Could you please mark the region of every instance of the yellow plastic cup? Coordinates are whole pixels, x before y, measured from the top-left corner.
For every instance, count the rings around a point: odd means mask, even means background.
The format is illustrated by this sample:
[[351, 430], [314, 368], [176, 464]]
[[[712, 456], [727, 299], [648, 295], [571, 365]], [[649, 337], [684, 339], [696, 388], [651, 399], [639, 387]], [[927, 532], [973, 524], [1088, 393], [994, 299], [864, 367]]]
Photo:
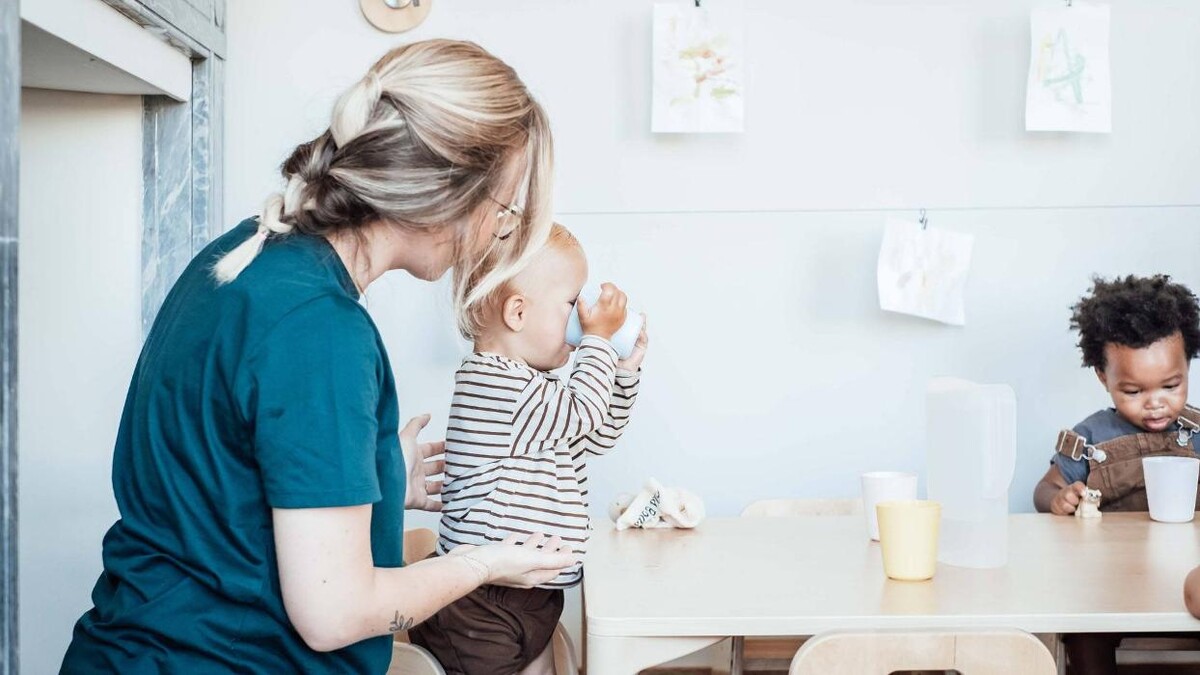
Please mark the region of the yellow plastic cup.
[[910, 581], [921, 581], [931, 579], [936, 570], [941, 505], [936, 502], [921, 500], [882, 501], [876, 505], [884, 570], [887, 577], [897, 580]]

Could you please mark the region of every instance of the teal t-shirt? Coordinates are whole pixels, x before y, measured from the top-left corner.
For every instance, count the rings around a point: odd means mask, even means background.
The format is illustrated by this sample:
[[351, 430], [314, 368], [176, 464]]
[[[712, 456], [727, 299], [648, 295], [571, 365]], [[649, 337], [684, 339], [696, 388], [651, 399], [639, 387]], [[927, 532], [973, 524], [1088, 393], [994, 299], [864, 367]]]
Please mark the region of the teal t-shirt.
[[260, 255], [233, 283], [218, 287], [210, 274], [217, 259], [253, 233], [257, 223], [248, 220], [207, 247], [187, 268], [168, 296], [145, 343], [128, 392], [115, 447], [113, 481], [120, 517], [103, 539], [103, 571], [92, 593], [93, 608], [78, 621], [61, 669], [65, 673], [385, 673], [391, 656], [390, 637], [373, 638], [329, 654], [310, 651], [288, 620], [281, 596], [271, 517], [271, 508], [310, 508], [373, 504], [371, 543], [375, 566], [401, 566], [405, 472], [398, 439], [398, 404], [393, 376], [381, 339], [339, 257], [325, 239], [300, 235], [269, 241]]

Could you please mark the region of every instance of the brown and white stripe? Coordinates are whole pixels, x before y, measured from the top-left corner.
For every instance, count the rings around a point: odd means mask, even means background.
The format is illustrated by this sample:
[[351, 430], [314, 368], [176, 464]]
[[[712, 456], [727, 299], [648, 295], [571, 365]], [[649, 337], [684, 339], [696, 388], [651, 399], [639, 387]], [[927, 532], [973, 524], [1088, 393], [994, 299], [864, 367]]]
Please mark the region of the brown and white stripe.
[[[574, 365], [566, 381], [496, 354], [477, 353], [467, 357], [457, 372], [446, 437], [446, 465], [442, 515], [438, 543], [442, 554], [461, 544], [481, 545], [536, 532], [563, 538], [579, 555], [585, 553], [589, 530], [586, 465], [588, 456], [603, 454], [611, 450], [627, 424], [640, 382], [640, 374], [616, 370], [616, 353], [606, 340], [586, 335], [576, 353]], [[576, 585], [582, 576], [580, 564], [542, 587], [563, 588]]]

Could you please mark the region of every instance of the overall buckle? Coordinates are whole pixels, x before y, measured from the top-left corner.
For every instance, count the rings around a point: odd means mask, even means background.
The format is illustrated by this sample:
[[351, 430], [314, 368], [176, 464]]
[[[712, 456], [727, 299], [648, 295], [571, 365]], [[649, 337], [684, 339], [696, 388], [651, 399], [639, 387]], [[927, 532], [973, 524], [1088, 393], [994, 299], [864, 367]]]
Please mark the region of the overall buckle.
[[[1107, 453], [1103, 450], [1089, 443], [1080, 435], [1074, 433], [1074, 442], [1069, 455], [1073, 461], [1088, 460], [1093, 460], [1100, 464], [1107, 460]], [[1065, 437], [1062, 441], [1066, 441]]]

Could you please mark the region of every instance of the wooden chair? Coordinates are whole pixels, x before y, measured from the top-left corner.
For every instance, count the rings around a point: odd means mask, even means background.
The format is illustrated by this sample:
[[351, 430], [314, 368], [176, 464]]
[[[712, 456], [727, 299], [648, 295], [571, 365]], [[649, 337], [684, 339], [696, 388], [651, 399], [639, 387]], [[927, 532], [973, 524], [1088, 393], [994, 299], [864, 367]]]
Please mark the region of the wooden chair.
[[[805, 637], [751, 638], [734, 637], [732, 647], [731, 675], [740, 675], [745, 672], [779, 671], [786, 670], [793, 657], [805, 641]], [[851, 515], [863, 513], [863, 505], [860, 499], [802, 500], [795, 499], [769, 499], [753, 502], [742, 511], [742, 517], [779, 517]]]
[[424, 559], [433, 554], [436, 548], [437, 535], [433, 530], [426, 528], [405, 530], [403, 545], [403, 560], [407, 565]]
[[581, 671], [575, 646], [564, 625], [560, 622], [556, 629], [552, 639], [556, 675], [579, 675]]
[[1053, 656], [1041, 641], [1026, 632], [1012, 630], [958, 632], [830, 632], [813, 637], [804, 644], [792, 660], [789, 675], [886, 675], [899, 671], [957, 671], [963, 675], [1056, 675], [1057, 669]]
[[392, 647], [393, 652], [391, 662], [385, 675], [445, 675], [445, 671], [432, 655], [423, 648], [406, 642], [394, 641]]
[[[393, 650], [393, 661], [387, 675], [444, 675], [444, 671], [427, 651], [415, 645], [411, 645], [406, 630], [396, 634]], [[580, 670], [574, 645], [566, 629], [560, 622], [556, 629], [552, 639], [556, 675], [579, 675]], [[404, 531], [403, 559], [407, 565], [425, 559], [435, 551], [437, 534], [426, 527]], [[436, 670], [426, 670], [421, 655], [436, 667]], [[392, 670], [398, 667], [412, 670]], [[398, 646], [409, 649], [398, 650]]]
[[1139, 672], [1197, 672], [1200, 664], [1200, 640], [1185, 636], [1178, 637], [1132, 637], [1122, 640], [1117, 651], [1117, 662], [1120, 669], [1139, 670]]

